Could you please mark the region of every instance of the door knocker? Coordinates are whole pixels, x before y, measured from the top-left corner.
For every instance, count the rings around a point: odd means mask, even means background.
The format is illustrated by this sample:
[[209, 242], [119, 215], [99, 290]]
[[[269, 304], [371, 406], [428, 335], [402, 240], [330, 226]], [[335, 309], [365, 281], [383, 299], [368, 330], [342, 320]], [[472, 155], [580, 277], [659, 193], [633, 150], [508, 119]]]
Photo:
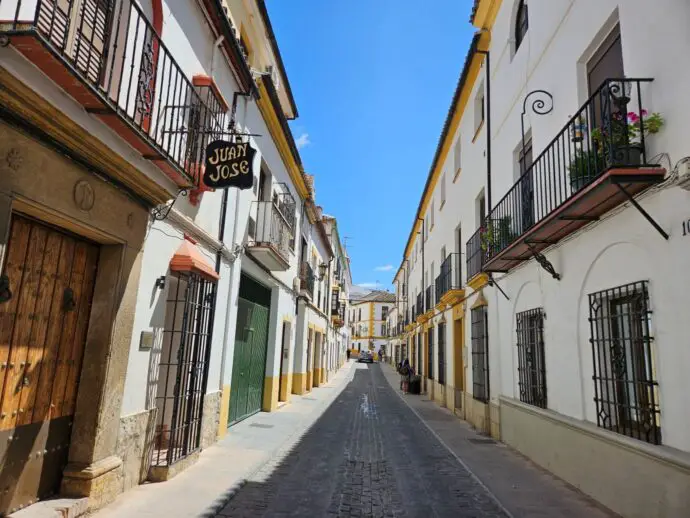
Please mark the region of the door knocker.
[[10, 289], [10, 284], [8, 276], [4, 273], [0, 278], [0, 304], [9, 301], [12, 297], [12, 293]]
[[63, 299], [63, 310], [66, 312], [70, 312], [74, 310], [76, 306], [76, 303], [74, 297], [74, 291], [70, 288], [66, 288], [64, 292]]

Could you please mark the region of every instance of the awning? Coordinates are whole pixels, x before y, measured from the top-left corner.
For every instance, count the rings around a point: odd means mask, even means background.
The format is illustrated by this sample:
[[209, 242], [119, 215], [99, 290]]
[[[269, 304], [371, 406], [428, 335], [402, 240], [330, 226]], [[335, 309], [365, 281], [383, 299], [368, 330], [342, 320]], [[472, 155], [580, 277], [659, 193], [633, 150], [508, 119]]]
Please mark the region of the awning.
[[171, 260], [169, 266], [171, 271], [186, 272], [197, 274], [207, 280], [215, 282], [219, 279], [219, 276], [208, 262], [196, 245], [187, 239], [185, 239]]

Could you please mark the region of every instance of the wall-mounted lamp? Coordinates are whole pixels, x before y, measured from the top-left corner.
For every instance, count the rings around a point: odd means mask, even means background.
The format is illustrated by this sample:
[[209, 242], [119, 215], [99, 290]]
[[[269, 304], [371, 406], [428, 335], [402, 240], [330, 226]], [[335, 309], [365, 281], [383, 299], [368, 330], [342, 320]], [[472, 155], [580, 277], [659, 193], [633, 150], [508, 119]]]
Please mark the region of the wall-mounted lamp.
[[322, 263], [318, 266], [319, 274], [319, 279], [321, 282], [324, 278], [326, 273], [327, 265], [326, 263]]
[[155, 287], [158, 289], [164, 289], [166, 280], [166, 276], [161, 276], [155, 280]]

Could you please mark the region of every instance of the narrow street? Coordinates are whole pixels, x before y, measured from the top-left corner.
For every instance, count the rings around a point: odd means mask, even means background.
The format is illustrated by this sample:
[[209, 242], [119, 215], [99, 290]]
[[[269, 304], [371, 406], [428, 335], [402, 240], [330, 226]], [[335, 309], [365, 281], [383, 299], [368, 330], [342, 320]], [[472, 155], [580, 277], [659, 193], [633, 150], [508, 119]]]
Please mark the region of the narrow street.
[[[536, 495], [523, 494], [523, 501], [506, 502], [514, 511], [508, 511], [476, 476], [470, 472], [392, 388], [393, 372], [389, 366], [358, 365], [352, 381], [279, 464], [248, 481], [220, 512], [219, 517], [346, 516], [386, 517], [488, 517], [521, 516], [544, 516], [606, 516], [572, 491], [551, 485], [538, 487], [539, 514], [530, 513], [528, 499]], [[521, 476], [504, 463], [496, 467], [512, 476]], [[558, 507], [544, 505], [551, 496]], [[448, 414], [452, 424], [461, 422]], [[523, 481], [515, 478], [513, 489]], [[405, 396], [419, 401], [419, 396]], [[388, 382], [382, 369], [387, 369]]]

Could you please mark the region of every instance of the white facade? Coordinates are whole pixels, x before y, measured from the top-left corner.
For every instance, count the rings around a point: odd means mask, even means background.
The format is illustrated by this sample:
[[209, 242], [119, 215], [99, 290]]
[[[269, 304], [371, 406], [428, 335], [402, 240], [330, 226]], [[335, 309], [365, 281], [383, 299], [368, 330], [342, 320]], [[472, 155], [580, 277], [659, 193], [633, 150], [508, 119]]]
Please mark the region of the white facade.
[[[438, 347], [432, 347], [432, 375], [427, 388], [433, 398], [453, 409], [479, 428], [498, 437], [624, 516], [680, 516], [689, 504], [686, 497], [669, 497], [668, 488], [687, 487], [690, 455], [686, 394], [690, 388], [681, 366], [688, 363], [681, 308], [690, 306], [688, 275], [683, 268], [687, 260], [682, 211], [690, 201], [690, 193], [677, 186], [678, 167], [690, 153], [683, 126], [690, 112], [690, 105], [677, 85], [689, 83], [690, 73], [673, 66], [690, 48], [690, 39], [682, 21], [690, 19], [690, 6], [681, 0], [666, 0], [652, 5], [642, 1], [527, 0], [529, 26], [518, 46], [516, 29], [520, 1], [476, 2], [475, 25], [486, 30], [475, 37], [453, 104], [418, 215], [426, 221], [415, 224], [397, 278], [399, 300], [403, 299], [401, 283], [410, 287], [404, 322], [420, 315], [409, 311], [421, 291], [436, 280], [444, 254], [460, 253], [462, 274], [455, 303], [422, 305], [422, 316], [401, 339], [414, 348], [416, 337], [432, 330], [434, 346], [438, 344], [438, 326], [445, 321], [445, 358], [439, 358]], [[636, 197], [639, 204], [669, 237], [667, 241], [631, 203], [624, 202], [542, 252], [561, 280], [555, 278], [533, 258], [503, 272], [493, 272], [494, 287], [486, 276], [467, 277], [473, 250], [467, 243], [482, 223], [481, 199], [488, 201], [486, 149], [487, 123], [481, 124], [482, 97], [486, 97], [486, 58], [477, 49], [491, 52], [491, 194], [492, 222], [507, 212], [501, 201], [520, 177], [521, 117], [525, 101], [525, 131], [537, 172], [554, 155], [550, 171], [565, 171], [558, 161], [572, 139], [568, 122], [589, 97], [588, 72], [619, 80], [618, 63], [612, 50], [619, 30], [624, 78], [653, 78], [640, 84], [640, 103], [649, 114], [660, 113], [665, 123], [657, 134], [646, 136], [647, 163], [666, 168], [666, 180]], [[520, 385], [519, 369], [525, 365], [518, 346], [517, 318], [529, 310], [542, 310], [545, 385], [539, 389], [539, 398], [545, 395], [545, 409], [530, 403], [529, 390]], [[649, 344], [652, 354], [627, 352], [627, 396], [608, 394], [612, 384], [592, 379], [612, 371], [601, 343], [617, 335], [623, 343]], [[479, 307], [488, 314], [488, 383], [483, 384], [473, 370], [473, 338], [478, 338], [472, 319]], [[642, 301], [646, 289], [650, 317], [632, 331], [635, 316], [624, 327], [607, 316], [624, 296], [633, 294]], [[536, 115], [532, 102], [541, 97], [547, 103], [536, 110], [549, 111], [550, 101], [534, 90], [544, 90], [553, 97], [553, 111]], [[607, 398], [635, 406], [628, 414], [606, 403]], [[478, 383], [486, 388], [489, 404], [476, 401]], [[640, 112], [635, 84], [628, 110]], [[535, 179], [535, 196], [554, 191]], [[417, 368], [428, 376], [427, 356], [424, 352]], [[445, 364], [445, 384], [439, 387], [437, 370]], [[631, 381], [633, 364], [641, 366], [644, 372]], [[632, 415], [635, 424], [623, 426], [623, 415]], [[641, 401], [651, 401], [658, 405], [658, 415]], [[660, 446], [652, 429], [659, 426]], [[653, 483], [654, 479], [666, 480], [666, 487]], [[522, 233], [513, 220], [512, 233]], [[608, 325], [610, 330], [597, 330], [596, 325]], [[596, 297], [597, 305], [590, 306], [590, 295]], [[613, 466], [617, 473], [602, 473]], [[555, 139], [564, 130], [565, 140]]]

